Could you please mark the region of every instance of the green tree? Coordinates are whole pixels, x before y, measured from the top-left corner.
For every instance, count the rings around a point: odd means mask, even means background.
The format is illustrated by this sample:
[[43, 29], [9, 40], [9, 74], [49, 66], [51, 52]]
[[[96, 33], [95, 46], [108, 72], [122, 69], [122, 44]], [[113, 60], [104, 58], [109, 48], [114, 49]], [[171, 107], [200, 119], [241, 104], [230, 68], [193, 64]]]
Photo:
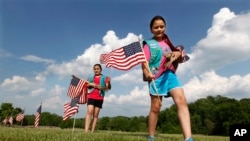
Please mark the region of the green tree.
[[111, 129], [119, 131], [129, 131], [129, 121], [128, 117], [120, 116], [116, 116], [118, 117], [113, 117], [111, 120], [111, 127], [110, 125]]
[[250, 122], [250, 99], [248, 99], [244, 98], [246, 99], [242, 99], [238, 102], [240, 102], [240, 111], [242, 111], [241, 116], [240, 123], [245, 124], [249, 124]]
[[40, 118], [40, 120], [39, 125], [44, 126], [59, 126], [60, 122], [62, 121], [62, 117], [55, 114], [52, 114], [48, 112], [42, 112]]
[[140, 125], [139, 118], [137, 117], [132, 117], [130, 118], [129, 127], [129, 131], [131, 132], [135, 132], [140, 130]]
[[181, 133], [181, 129], [178, 118], [177, 113], [177, 109], [175, 105], [173, 105], [169, 108], [166, 108], [166, 109], [160, 112], [158, 121], [157, 126], [157, 130], [158, 130], [163, 133]]
[[0, 108], [1, 110], [0, 116], [3, 118], [1, 119], [3, 119], [10, 116], [12, 112], [14, 109], [12, 105], [12, 103], [2, 103]]
[[102, 130], [108, 130], [111, 128], [109, 126], [110, 122], [110, 118], [108, 117], [103, 117], [101, 118], [100, 118], [97, 124], [98, 124], [97, 127], [97, 129]]
[[189, 104], [189, 106], [191, 118], [192, 129], [194, 133], [201, 134], [212, 134], [214, 129], [214, 126], [213, 126], [216, 119], [215, 114], [216, 105], [214, 103], [214, 97], [207, 96], [209, 97], [205, 98], [199, 99], [194, 103]]

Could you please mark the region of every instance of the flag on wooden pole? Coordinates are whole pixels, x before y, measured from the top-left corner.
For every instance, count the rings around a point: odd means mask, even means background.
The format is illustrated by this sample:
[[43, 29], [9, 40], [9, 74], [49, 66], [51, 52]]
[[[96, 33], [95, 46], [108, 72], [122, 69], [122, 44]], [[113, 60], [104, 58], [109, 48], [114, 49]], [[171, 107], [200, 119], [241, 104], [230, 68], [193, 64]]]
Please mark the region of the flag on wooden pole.
[[105, 64], [107, 68], [109, 67], [113, 67], [119, 70], [128, 70], [137, 65], [140, 63], [147, 61], [143, 52], [139, 40], [138, 42], [134, 42], [130, 44], [119, 48], [114, 50], [107, 54], [101, 54], [100, 57], [100, 63]]
[[11, 114], [11, 115], [8, 120], [8, 121], [10, 124], [11, 126], [13, 123], [13, 110]]
[[40, 119], [42, 107], [42, 104], [38, 107], [37, 112], [35, 118], [34, 126], [37, 127], [38, 127]]
[[21, 121], [23, 120], [24, 116], [24, 110], [22, 110], [16, 117], [16, 121], [20, 122]]
[[78, 113], [79, 105], [78, 106], [79, 100], [79, 96], [76, 97], [71, 100], [71, 102], [66, 103], [64, 106], [64, 114], [63, 118], [64, 122], [66, 120], [75, 114]]
[[3, 125], [6, 125], [8, 123], [8, 119], [6, 118], [2, 121]]

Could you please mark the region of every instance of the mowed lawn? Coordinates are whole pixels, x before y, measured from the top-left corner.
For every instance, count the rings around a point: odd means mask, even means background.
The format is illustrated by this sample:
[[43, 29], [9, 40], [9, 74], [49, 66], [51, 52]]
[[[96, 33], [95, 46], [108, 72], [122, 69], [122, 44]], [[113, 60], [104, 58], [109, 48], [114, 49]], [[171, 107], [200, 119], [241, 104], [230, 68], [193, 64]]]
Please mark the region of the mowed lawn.
[[[87, 134], [83, 132], [83, 129], [64, 129], [44, 127], [34, 128], [30, 127], [0, 127], [0, 141], [146, 141], [146, 133], [134, 132], [130, 132], [108, 131], [97, 131], [94, 133], [89, 133]], [[182, 136], [181, 134], [156, 134], [156, 141], [183, 141]], [[200, 135], [195, 135], [193, 136], [195, 141], [229, 141], [229, 137], [210, 136]]]

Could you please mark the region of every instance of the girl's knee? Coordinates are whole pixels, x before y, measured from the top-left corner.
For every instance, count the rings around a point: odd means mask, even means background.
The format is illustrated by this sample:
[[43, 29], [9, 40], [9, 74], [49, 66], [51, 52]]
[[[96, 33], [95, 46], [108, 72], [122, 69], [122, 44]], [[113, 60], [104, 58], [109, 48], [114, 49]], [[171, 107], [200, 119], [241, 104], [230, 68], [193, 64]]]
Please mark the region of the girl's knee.
[[93, 115], [93, 111], [87, 111], [87, 115]]
[[160, 107], [151, 107], [151, 111], [154, 113], [159, 113], [160, 111]]
[[93, 118], [98, 118], [99, 114], [93, 114]]
[[181, 95], [175, 95], [173, 98], [177, 106], [178, 105], [187, 105], [187, 101], [185, 95], [183, 94]]

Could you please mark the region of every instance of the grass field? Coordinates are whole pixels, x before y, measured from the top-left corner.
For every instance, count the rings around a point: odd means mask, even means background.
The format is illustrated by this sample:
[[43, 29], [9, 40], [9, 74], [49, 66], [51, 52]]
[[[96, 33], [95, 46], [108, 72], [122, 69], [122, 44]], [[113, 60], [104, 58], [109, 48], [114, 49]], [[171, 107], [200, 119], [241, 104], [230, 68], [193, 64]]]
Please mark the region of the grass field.
[[[37, 128], [7, 127], [0, 127], [0, 141], [146, 141], [146, 133], [130, 132], [108, 131], [96, 131], [95, 133], [91, 133], [85, 134], [82, 129], [73, 129], [75, 130], [70, 129], [48, 128], [41, 127]], [[183, 135], [177, 134], [179, 135], [173, 134], [157, 134], [156, 137], [156, 141], [183, 141], [182, 136]], [[229, 141], [229, 137], [206, 136], [203, 135], [194, 135], [193, 137], [195, 141]]]

